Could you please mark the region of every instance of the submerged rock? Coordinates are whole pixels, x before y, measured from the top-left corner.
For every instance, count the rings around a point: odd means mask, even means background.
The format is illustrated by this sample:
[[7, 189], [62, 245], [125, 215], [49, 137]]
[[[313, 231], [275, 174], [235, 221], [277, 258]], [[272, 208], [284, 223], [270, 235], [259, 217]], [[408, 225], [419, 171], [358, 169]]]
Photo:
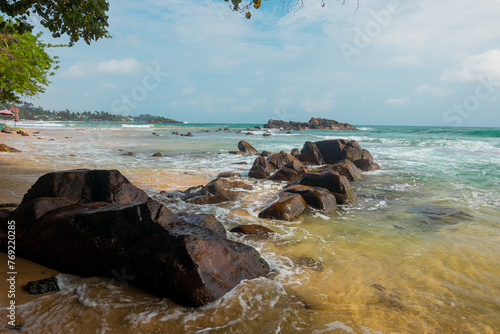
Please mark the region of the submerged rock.
[[[127, 274], [127, 283], [147, 290], [159, 296], [167, 297], [187, 306], [202, 306], [219, 298], [232, 289], [242, 280], [266, 275], [269, 271], [268, 265], [252, 247], [226, 239], [217, 223], [210, 217], [177, 216], [160, 203], [149, 198], [146, 193], [134, 186], [118, 171], [91, 170], [77, 170], [45, 174], [41, 177], [24, 197], [20, 206], [7, 217], [16, 221], [16, 253], [25, 258], [62, 272], [85, 276], [101, 276], [112, 277], [114, 272]], [[6, 244], [2, 242], [2, 250], [6, 249]]]
[[323, 271], [323, 267], [321, 262], [317, 261], [310, 257], [301, 257], [299, 258], [292, 258], [293, 262], [299, 266], [308, 268], [315, 271]]
[[438, 205], [426, 204], [409, 209], [408, 211], [412, 213], [418, 214], [425, 218], [427, 222], [435, 224], [457, 224], [461, 222], [468, 221], [472, 220], [473, 216], [468, 213], [459, 209], [453, 207]]
[[257, 236], [269, 236], [269, 235], [274, 233], [275, 232], [265, 226], [254, 224], [250, 224], [252, 225], [239, 225], [231, 229], [230, 232], [250, 235]]

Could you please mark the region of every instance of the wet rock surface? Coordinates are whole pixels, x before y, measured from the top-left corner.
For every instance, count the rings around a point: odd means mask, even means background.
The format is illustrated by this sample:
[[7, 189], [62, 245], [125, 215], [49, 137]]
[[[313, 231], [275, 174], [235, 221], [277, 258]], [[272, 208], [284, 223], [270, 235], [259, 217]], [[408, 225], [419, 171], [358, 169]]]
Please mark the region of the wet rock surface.
[[[16, 250], [20, 256], [59, 271], [84, 276], [98, 276], [113, 277], [112, 272], [127, 273], [127, 283], [149, 291], [159, 296], [168, 297], [186, 306], [202, 306], [219, 298], [233, 288], [243, 279], [250, 279], [265, 275], [269, 272], [269, 267], [256, 250], [249, 246], [225, 238], [222, 225], [209, 216], [176, 215], [162, 204], [151, 199], [141, 190], [132, 185], [119, 171], [90, 170], [75, 170], [45, 174], [40, 178], [24, 197], [20, 206], [8, 215], [8, 220], [16, 220]], [[2, 249], [6, 249], [6, 244], [2, 242]]]
[[278, 199], [272, 203], [266, 206], [259, 214], [259, 218], [265, 218], [281, 220], [288, 221], [293, 221], [297, 219], [306, 209], [307, 205], [302, 196], [298, 194], [288, 193], [282, 193], [278, 195]]

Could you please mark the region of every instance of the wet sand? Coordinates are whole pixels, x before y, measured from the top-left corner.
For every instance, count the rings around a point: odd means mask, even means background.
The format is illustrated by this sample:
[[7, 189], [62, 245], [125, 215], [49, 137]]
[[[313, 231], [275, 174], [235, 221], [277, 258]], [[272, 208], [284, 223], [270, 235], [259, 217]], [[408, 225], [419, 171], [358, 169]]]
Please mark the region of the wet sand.
[[[15, 275], [16, 279], [16, 288], [15, 297], [16, 305], [20, 305], [41, 297], [27, 294], [24, 290], [24, 288], [28, 282], [40, 280], [52, 277], [59, 274], [58, 272], [35, 263], [16, 256], [15, 262], [17, 275]], [[6, 253], [0, 253], [0, 279], [2, 283], [0, 290], [0, 307], [8, 307], [10, 300], [8, 297], [9, 285], [3, 283], [12, 275], [7, 275], [7, 272], [11, 272], [7, 269], [8, 258]], [[44, 294], [45, 295], [53, 294], [53, 292]]]

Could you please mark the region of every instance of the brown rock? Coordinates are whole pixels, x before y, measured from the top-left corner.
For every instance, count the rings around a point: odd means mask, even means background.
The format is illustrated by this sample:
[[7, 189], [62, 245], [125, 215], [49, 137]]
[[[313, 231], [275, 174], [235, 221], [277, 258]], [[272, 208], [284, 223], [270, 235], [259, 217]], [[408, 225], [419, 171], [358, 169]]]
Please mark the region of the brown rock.
[[324, 165], [325, 163], [321, 154], [318, 148], [314, 142], [307, 141], [304, 145], [301, 151], [300, 155], [303, 162], [314, 165]]
[[238, 144], [238, 149], [242, 152], [246, 154], [258, 154], [257, 150], [250, 144], [248, 142], [241, 140]]
[[302, 257], [298, 258], [294, 258], [293, 261], [296, 264], [302, 267], [305, 267], [315, 271], [323, 271], [323, 267], [321, 262], [317, 261], [310, 257]]
[[343, 160], [333, 165], [328, 169], [330, 169], [337, 172], [341, 175], [344, 175], [350, 181], [358, 181], [364, 178], [361, 172], [356, 166], [354, 163], [349, 160]]
[[278, 181], [297, 181], [303, 174], [307, 173], [307, 169], [296, 159], [288, 163], [282, 167], [268, 179]]
[[328, 171], [317, 173], [308, 173], [303, 176], [300, 180], [295, 183], [298, 184], [316, 187], [321, 187], [325, 188], [329, 191], [334, 195], [336, 199], [338, 204], [347, 204], [356, 200], [356, 198], [353, 190], [351, 187], [349, 182], [345, 176], [340, 175], [336, 172], [329, 170]]
[[329, 191], [324, 188], [318, 187], [313, 187], [301, 185], [291, 185], [282, 190], [285, 192], [300, 194], [308, 205], [326, 212], [332, 212], [338, 210], [335, 196], [330, 193]]
[[1, 152], [18, 153], [22, 151], [12, 148], [2, 143], [1, 145], [0, 143], [0, 152]]
[[243, 176], [239, 173], [235, 172], [220, 172], [217, 177], [218, 178], [227, 178], [240, 177]]
[[[25, 196], [21, 204], [8, 218], [16, 221], [16, 253], [28, 259], [63, 272], [83, 276], [101, 276], [112, 277], [114, 273], [121, 274], [125, 282], [152, 292], [161, 297], [167, 297], [185, 306], [200, 306], [216, 300], [236, 286], [240, 281], [266, 275], [269, 271], [268, 265], [252, 247], [228, 240], [220, 234], [214, 232], [220, 226], [209, 229], [202, 227], [216, 225], [210, 217], [188, 216], [178, 217], [163, 205], [147, 197], [135, 196], [138, 201], [130, 203], [132, 185], [117, 171], [92, 171], [82, 170], [47, 174], [38, 181]], [[2, 250], [7, 247], [3, 242]], [[80, 189], [80, 198], [76, 194]]]
[[226, 231], [223, 225], [216, 219], [214, 215], [206, 214], [194, 214], [182, 212], [175, 215], [184, 221], [210, 230], [223, 237], [226, 237]]
[[278, 200], [266, 206], [259, 214], [259, 218], [265, 218], [281, 220], [292, 221], [298, 218], [304, 211], [308, 207], [302, 196], [298, 194], [286, 193], [280, 193]]
[[293, 148], [295, 149], [292, 149], [290, 154], [294, 157], [297, 158], [301, 157], [300, 156], [300, 150], [297, 148]]
[[281, 151], [281, 152], [277, 154], [273, 154], [267, 159], [270, 164], [276, 169], [279, 169], [289, 163], [298, 160], [290, 154], [284, 153], [286, 152]]
[[260, 155], [260, 156], [265, 157], [271, 156], [272, 154], [271, 152], [267, 151], [262, 151]]
[[211, 204], [216, 204], [236, 200], [236, 194], [229, 190], [239, 188], [249, 190], [254, 188], [250, 185], [241, 181], [232, 182], [222, 178], [218, 178], [208, 183], [206, 186], [198, 187], [194, 187], [187, 190], [184, 193], [183, 199], [187, 202], [200, 205]]
[[371, 160], [367, 159], [359, 159], [355, 161], [354, 162], [355, 166], [361, 170], [365, 171], [369, 171], [380, 170], [381, 168], [378, 164]]
[[158, 152], [156, 153], [155, 153], [151, 156], [156, 157], [160, 157], [164, 156], [160, 153]]
[[313, 129], [336, 130], [359, 130], [351, 124], [345, 123], [340, 123], [336, 121], [332, 120], [317, 118], [312, 118], [307, 122], [289, 122], [277, 120], [270, 119], [267, 124], [264, 125], [264, 128], [273, 128], [287, 130], [298, 130]]
[[257, 236], [269, 236], [269, 235], [274, 233], [275, 232], [265, 226], [254, 224], [250, 225], [239, 225], [231, 229], [230, 232], [250, 235]]
[[78, 170], [72, 170], [49, 173], [42, 176], [37, 181], [23, 197], [23, 203], [32, 200], [47, 197], [54, 198], [51, 200], [68, 200], [74, 203], [82, 204], [92, 202], [104, 202], [126, 204], [141, 202], [145, 202], [149, 197], [145, 192], [135, 186], [117, 170], [93, 170], [82, 169]]
[[370, 161], [374, 161], [374, 159], [371, 154], [368, 150], [363, 149], [362, 152], [361, 160], [362, 159], [366, 159]]
[[256, 159], [253, 164], [249, 172], [248, 176], [253, 178], [260, 179], [266, 179], [270, 177], [272, 173], [274, 173], [275, 169], [267, 160], [266, 158], [261, 156]]
[[360, 159], [362, 155], [362, 150], [358, 142], [354, 140], [350, 141], [343, 139], [338, 139], [334, 140], [328, 140], [315, 142], [317, 147], [320, 152], [323, 159], [327, 164], [334, 164], [339, 161], [347, 159], [353, 161]]

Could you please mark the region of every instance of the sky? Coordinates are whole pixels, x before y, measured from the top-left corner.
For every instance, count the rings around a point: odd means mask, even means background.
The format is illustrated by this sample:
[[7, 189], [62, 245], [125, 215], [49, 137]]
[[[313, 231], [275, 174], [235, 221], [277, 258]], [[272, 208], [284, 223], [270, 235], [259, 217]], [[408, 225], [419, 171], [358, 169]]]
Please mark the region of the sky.
[[[109, 29], [112, 38], [98, 41], [89, 46], [82, 41], [71, 48], [57, 48], [49, 52], [60, 57], [60, 67], [51, 79], [52, 83], [33, 103], [51, 110], [91, 111], [95, 110], [127, 115], [149, 113], [192, 123], [265, 123], [270, 119], [306, 121], [314, 116], [360, 125], [500, 126], [500, 0], [413, 0], [359, 0], [349, 0], [344, 6], [340, 0], [305, 0], [302, 9], [285, 5], [279, 0], [263, 1], [259, 10], [253, 9], [251, 20], [230, 9], [229, 3], [221, 0], [110, 0]], [[52, 42], [47, 32], [43, 39]]]

